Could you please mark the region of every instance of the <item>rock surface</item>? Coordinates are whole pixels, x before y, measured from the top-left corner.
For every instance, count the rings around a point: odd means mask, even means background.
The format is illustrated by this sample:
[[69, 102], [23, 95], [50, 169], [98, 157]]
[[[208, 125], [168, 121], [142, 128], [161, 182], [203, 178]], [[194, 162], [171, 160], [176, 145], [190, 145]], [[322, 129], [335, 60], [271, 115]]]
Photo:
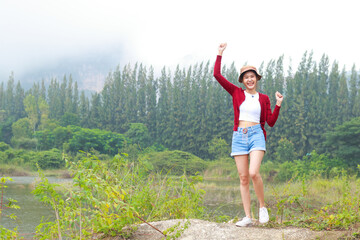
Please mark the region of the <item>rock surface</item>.
[[[322, 239], [331, 240], [341, 238], [347, 232], [343, 231], [312, 231], [308, 229], [291, 227], [283, 228], [269, 228], [256, 226], [252, 227], [236, 227], [236, 225], [232, 223], [220, 223], [210, 222], [202, 220], [192, 219], [189, 226], [181, 235], [178, 239], [185, 240], [215, 240], [219, 239], [234, 240], [242, 239], [267, 240], [287, 239], [285, 240]], [[157, 240], [164, 239], [164, 235], [152, 228], [146, 224], [140, 224], [136, 231], [130, 239], [133, 240]], [[153, 222], [152, 225], [162, 231], [163, 231], [180, 222], [182, 227], [186, 220], [166, 220], [168, 221]]]

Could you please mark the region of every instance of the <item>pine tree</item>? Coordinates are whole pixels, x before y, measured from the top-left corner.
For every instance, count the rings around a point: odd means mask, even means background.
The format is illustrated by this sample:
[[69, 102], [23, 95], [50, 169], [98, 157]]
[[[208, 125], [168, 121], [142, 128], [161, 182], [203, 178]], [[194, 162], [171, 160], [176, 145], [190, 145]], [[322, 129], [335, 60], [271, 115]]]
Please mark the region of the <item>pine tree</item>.
[[64, 115], [66, 109], [65, 108], [65, 103], [67, 95], [67, 90], [66, 92], [68, 82], [65, 74], [63, 78], [63, 79], [60, 85], [59, 94], [60, 97], [59, 102], [59, 108], [58, 117], [60, 117]]
[[91, 103], [89, 115], [89, 124], [90, 128], [94, 128], [101, 129], [103, 125], [102, 120], [102, 115], [101, 117], [102, 110], [101, 112], [102, 106], [100, 94], [96, 93], [93, 93], [91, 99]]
[[354, 116], [355, 117], [359, 117], [360, 115], [360, 88], [359, 86], [355, 100], [354, 106], [353, 107], [352, 112]]
[[293, 98], [294, 96], [294, 108], [296, 116], [294, 120], [294, 126], [296, 130], [294, 134], [294, 140], [293, 142], [296, 148], [299, 155], [304, 155], [306, 152], [307, 140], [307, 135], [306, 128], [308, 124], [307, 119], [307, 115], [306, 113], [307, 107], [305, 103], [306, 99], [308, 93], [306, 91], [307, 87], [306, 87], [308, 75], [308, 63], [307, 52], [305, 52], [297, 70], [294, 77], [295, 88]]
[[[350, 113], [351, 111], [350, 117], [354, 117], [356, 116], [355, 111], [356, 113], [355, 106], [356, 99], [358, 88], [357, 84], [358, 80], [358, 75], [356, 71], [355, 64], [354, 64], [352, 68], [351, 73], [349, 84], [350, 86], [349, 101], [349, 105]], [[360, 86], [359, 87], [360, 89]]]
[[294, 101], [295, 101], [294, 95], [295, 85], [295, 80], [293, 76], [292, 67], [290, 64], [288, 67], [286, 80], [285, 83], [286, 86], [283, 94], [284, 96], [284, 100], [281, 106], [281, 108], [280, 112], [281, 116], [280, 119], [282, 120], [281, 125], [282, 130], [283, 128], [283, 133], [282, 137], [283, 137], [287, 138], [290, 142], [294, 143], [296, 140], [295, 132], [297, 131], [296, 127], [294, 126], [294, 122], [297, 116], [295, 109]]
[[159, 97], [157, 111], [158, 120], [156, 129], [158, 130], [157, 134], [159, 138], [160, 143], [165, 144], [167, 139], [169, 139], [172, 131], [170, 124], [171, 100], [171, 96], [172, 86], [170, 74], [168, 73], [167, 72], [165, 67], [163, 67], [160, 78], [159, 79]]
[[78, 86], [78, 85], [76, 81], [75, 80], [74, 89], [73, 104], [72, 111], [73, 113], [78, 114], [79, 97]]
[[318, 81], [318, 71], [317, 66], [314, 62], [313, 68], [309, 75], [307, 95], [308, 102], [307, 113], [307, 123], [306, 132], [307, 140], [305, 148], [305, 153], [309, 153], [313, 150], [317, 143], [320, 139], [320, 136], [324, 133], [321, 129], [322, 124], [319, 112], [321, 111], [321, 98], [319, 97], [320, 87], [320, 81]]
[[278, 92], [283, 93], [284, 87], [284, 78], [285, 80], [284, 73], [284, 65], [283, 63], [284, 55], [283, 55], [279, 57], [276, 63], [275, 70], [274, 90], [276, 91], [280, 91]]
[[1, 82], [0, 87], [0, 111], [5, 109], [5, 95], [4, 88], [4, 84], [5, 83]]
[[7, 86], [5, 98], [5, 109], [8, 115], [13, 116], [14, 114], [15, 109], [14, 102], [15, 104], [14, 97], [14, 75], [12, 72], [7, 83]]
[[[226, 140], [228, 142], [230, 142], [233, 130], [234, 121], [234, 117], [232, 99], [230, 95], [217, 83], [218, 88], [220, 91], [220, 98], [219, 100], [222, 105], [219, 112], [217, 113], [219, 116], [219, 121], [216, 127], [219, 132], [216, 136]], [[242, 88], [245, 86], [241, 85], [238, 80], [239, 76], [239, 73], [236, 68], [233, 61], [228, 70], [224, 64], [223, 71], [225, 78], [229, 81]]]
[[[270, 94], [269, 98], [270, 97], [274, 98], [271, 101], [271, 107], [272, 111], [274, 110], [276, 103], [275, 92], [277, 91], [283, 94], [284, 94], [284, 80], [285, 82], [283, 60], [284, 56], [280, 56], [276, 62], [276, 64], [274, 70], [274, 87], [272, 91], [273, 92], [268, 93], [268, 91], [265, 93]], [[281, 109], [280, 113], [281, 112], [276, 123], [274, 127], [270, 128], [266, 128], [270, 130], [268, 135], [270, 140], [267, 142], [269, 143], [267, 148], [268, 150], [268, 154], [272, 154], [275, 150], [277, 147], [278, 143], [277, 139], [281, 139], [282, 138], [284, 134], [284, 130], [283, 126], [284, 122], [283, 116], [283, 112]], [[262, 81], [261, 79], [260, 82]]]
[[[258, 89], [256, 89], [260, 92], [264, 92], [264, 81], [258, 81], [257, 86]], [[264, 63], [265, 65], [264, 60], [260, 65], [260, 67], [258, 69], [259, 74], [262, 76], [264, 75]]]
[[108, 130], [114, 130], [114, 109], [116, 108], [114, 98], [113, 92], [112, 90], [114, 86], [114, 83], [113, 78], [111, 72], [106, 79], [105, 82], [104, 86], [100, 94], [103, 105], [101, 110], [102, 122], [103, 127]]
[[64, 113], [73, 113], [73, 88], [72, 84], [73, 84], [72, 76], [70, 74], [69, 79], [66, 87], [66, 83], [65, 85], [66, 89], [65, 93], [64, 104]]
[[146, 111], [147, 108], [146, 103], [146, 80], [147, 82], [146, 75], [147, 75], [146, 68], [141, 63], [139, 67], [138, 77], [136, 82], [137, 96], [136, 102], [137, 116], [137, 122], [141, 123], [145, 123]]
[[201, 127], [203, 115], [202, 106], [203, 102], [202, 95], [204, 89], [201, 89], [200, 84], [202, 72], [202, 65], [195, 64], [193, 68], [189, 67], [184, 83], [184, 91], [183, 98], [184, 110], [186, 110], [185, 116], [186, 118], [183, 125], [184, 131], [184, 139], [187, 144], [183, 144], [183, 150], [191, 152], [197, 155], [202, 151], [201, 147], [202, 143], [207, 145], [205, 139], [206, 135], [201, 135]]
[[[114, 70], [113, 77], [113, 86], [111, 89], [112, 100], [114, 105], [114, 129], [116, 132], [123, 133], [127, 130], [126, 124], [127, 118], [125, 111], [125, 107], [126, 97], [126, 88], [124, 80], [124, 73], [122, 76], [119, 65], [115, 71]], [[126, 71], [126, 69], [124, 66], [124, 71]]]
[[27, 114], [27, 116], [31, 125], [31, 126], [33, 133], [35, 133], [40, 117], [39, 115], [38, 106], [36, 99], [33, 95], [29, 94], [25, 97], [24, 102], [25, 110]]
[[174, 77], [173, 82], [174, 82], [173, 87], [171, 92], [172, 98], [171, 104], [172, 108], [171, 109], [169, 122], [168, 122], [170, 129], [172, 129], [171, 133], [170, 138], [166, 139], [165, 142], [166, 146], [168, 146], [172, 149], [181, 149], [183, 142], [183, 126], [185, 119], [184, 120], [183, 108], [188, 106], [183, 106], [183, 83], [185, 76], [185, 72], [181, 71], [179, 65], [176, 68]]
[[209, 93], [209, 89], [214, 77], [213, 76], [212, 72], [209, 71], [210, 62], [208, 61], [203, 68], [203, 63], [201, 63], [201, 66], [197, 74], [199, 79], [200, 86], [199, 99], [200, 97], [199, 106], [199, 113], [201, 113], [200, 120], [199, 125], [200, 123], [200, 129], [199, 136], [201, 140], [197, 141], [196, 137], [192, 137], [197, 144], [198, 156], [209, 157], [209, 143], [213, 138], [213, 130], [210, 124], [210, 116], [209, 111], [213, 107], [209, 105], [209, 99], [213, 97]]
[[146, 114], [146, 124], [148, 128], [149, 132], [151, 138], [157, 141], [158, 141], [158, 137], [156, 129], [158, 119], [156, 110], [157, 106], [157, 98], [158, 92], [157, 94], [158, 83], [156, 79], [154, 79], [154, 71], [153, 67], [150, 67], [149, 74], [146, 80], [146, 107], [147, 105]]
[[[275, 86], [275, 68], [276, 64], [274, 60], [270, 60], [266, 67], [265, 72], [263, 75], [262, 79], [259, 81], [264, 81], [263, 86], [263, 93], [269, 96], [270, 101], [272, 110], [274, 109], [275, 103], [275, 91], [276, 93]], [[274, 129], [267, 126], [266, 125], [267, 137], [267, 155], [271, 155], [273, 150], [276, 147], [277, 141], [272, 140], [277, 138], [276, 137], [273, 133], [272, 135], [273, 130]]]
[[82, 89], [80, 98], [79, 111], [80, 123], [81, 127], [86, 128], [87, 128], [90, 126], [89, 121], [90, 108], [89, 104], [89, 100], [85, 95], [85, 93]]
[[25, 117], [26, 114], [23, 101], [24, 101], [25, 96], [24, 91], [21, 86], [20, 81], [18, 81], [18, 83], [16, 87], [15, 93], [14, 112], [15, 118], [16, 120], [21, 118]]
[[[331, 119], [328, 118], [328, 114], [330, 110], [330, 107], [328, 103], [329, 99], [328, 90], [329, 66], [329, 58], [324, 53], [322, 56], [319, 64], [318, 77], [317, 81], [319, 82], [318, 93], [319, 100], [318, 104], [318, 108], [317, 117], [314, 123], [317, 127], [319, 132], [323, 133], [327, 131], [327, 128], [330, 123]], [[318, 143], [317, 144], [321, 143], [325, 141], [324, 136], [324, 134], [320, 134], [320, 138]]]
[[43, 130], [48, 128], [49, 116], [49, 107], [45, 99], [44, 99], [40, 96], [39, 96], [37, 104], [38, 108], [39, 118], [40, 116], [39, 123], [39, 127], [42, 131]]
[[348, 121], [350, 116], [349, 99], [349, 94], [348, 90], [346, 74], [345, 67], [344, 67], [341, 73], [340, 79], [339, 82], [338, 97], [337, 102], [339, 105], [338, 104], [339, 123], [341, 124], [346, 121]]
[[60, 119], [63, 114], [62, 109], [62, 101], [63, 101], [61, 92], [60, 88], [59, 83], [56, 79], [52, 78], [50, 84], [48, 88], [48, 98], [49, 112], [49, 117], [53, 119]]
[[47, 100], [46, 91], [45, 81], [43, 78], [41, 82], [40, 97], [41, 97], [45, 100]]
[[134, 69], [131, 69], [130, 65], [126, 66], [123, 71], [123, 77], [125, 90], [124, 107], [124, 114], [125, 120], [124, 124], [128, 125], [130, 123], [134, 123], [138, 122], [137, 115], [137, 108], [136, 110], [137, 102], [137, 91], [136, 87], [137, 77], [137, 72], [138, 64], [136, 63], [134, 67]]
[[328, 99], [328, 103], [330, 106], [328, 112], [328, 117], [331, 122], [329, 122], [329, 126], [328, 127], [332, 128], [340, 123], [339, 108], [340, 107], [338, 101], [339, 97], [338, 96], [339, 84], [340, 76], [338, 68], [338, 64], [335, 60], [334, 62], [330, 73], [329, 80], [329, 90], [328, 95], [329, 95]]

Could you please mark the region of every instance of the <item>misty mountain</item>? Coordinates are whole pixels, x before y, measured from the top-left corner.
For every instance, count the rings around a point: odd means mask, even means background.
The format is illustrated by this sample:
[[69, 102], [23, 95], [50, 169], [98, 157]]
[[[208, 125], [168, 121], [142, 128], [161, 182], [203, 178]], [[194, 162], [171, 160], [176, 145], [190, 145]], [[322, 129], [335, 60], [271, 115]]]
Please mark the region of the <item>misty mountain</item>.
[[[64, 57], [58, 60], [42, 63], [41, 66], [31, 68], [22, 72], [14, 72], [15, 82], [16, 84], [19, 80], [25, 90], [29, 89], [36, 82], [41, 82], [44, 78], [46, 87], [50, 84], [51, 79], [56, 79], [59, 81], [63, 81], [64, 75], [68, 79], [71, 74], [73, 81], [77, 81], [79, 90], [84, 90], [87, 92], [101, 91], [106, 78], [110, 72], [114, 70], [118, 65], [127, 64], [127, 62], [121, 62], [122, 56], [119, 51], [115, 49], [115, 50], [103, 52], [94, 52], [86, 54], [82, 54], [77, 56], [72, 56]], [[0, 73], [0, 82], [6, 83], [11, 73], [6, 76], [4, 73]]]

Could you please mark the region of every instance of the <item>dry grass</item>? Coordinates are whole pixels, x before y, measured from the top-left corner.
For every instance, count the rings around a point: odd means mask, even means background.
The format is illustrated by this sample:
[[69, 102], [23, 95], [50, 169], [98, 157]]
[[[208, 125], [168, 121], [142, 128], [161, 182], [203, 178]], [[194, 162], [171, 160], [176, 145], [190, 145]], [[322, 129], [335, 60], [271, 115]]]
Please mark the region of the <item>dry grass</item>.
[[32, 175], [31, 172], [22, 168], [17, 166], [13, 166], [5, 164], [1, 164], [0, 167], [0, 175], [3, 176], [30, 176]]

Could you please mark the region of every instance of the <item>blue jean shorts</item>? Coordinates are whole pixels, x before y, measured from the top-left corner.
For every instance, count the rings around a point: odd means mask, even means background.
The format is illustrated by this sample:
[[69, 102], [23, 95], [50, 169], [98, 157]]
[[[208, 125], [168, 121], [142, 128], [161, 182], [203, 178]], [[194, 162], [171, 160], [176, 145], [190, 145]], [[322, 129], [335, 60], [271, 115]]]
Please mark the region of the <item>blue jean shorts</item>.
[[238, 131], [233, 131], [232, 145], [232, 149], [231, 156], [242, 155], [248, 155], [251, 151], [258, 150], [266, 151], [266, 147], [264, 134], [260, 124], [257, 125], [245, 128], [240, 128], [239, 126]]

